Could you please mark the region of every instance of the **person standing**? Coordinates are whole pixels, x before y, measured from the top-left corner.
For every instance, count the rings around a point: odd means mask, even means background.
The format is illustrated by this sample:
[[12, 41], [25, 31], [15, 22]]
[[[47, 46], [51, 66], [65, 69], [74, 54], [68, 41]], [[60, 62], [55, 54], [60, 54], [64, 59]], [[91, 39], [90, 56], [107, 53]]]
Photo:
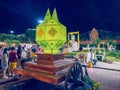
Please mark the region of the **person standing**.
[[18, 63], [18, 67], [21, 67], [21, 46], [18, 46], [17, 53], [18, 61], [17, 59]]
[[9, 54], [9, 75], [12, 76], [10, 75], [15, 76], [15, 74], [13, 70], [14, 69], [17, 67], [17, 53], [15, 51], [15, 47], [11, 47], [11, 50]]
[[27, 60], [27, 52], [26, 52], [24, 47], [22, 47], [21, 58], [21, 65], [23, 69], [24, 65], [24, 64]]
[[96, 65], [97, 61], [96, 59], [95, 61], [95, 56], [93, 50], [91, 48], [90, 50], [87, 54], [87, 63], [92, 62], [92, 65]]
[[6, 76], [6, 72], [8, 68], [8, 57], [9, 59], [8, 53], [8, 49], [6, 48], [4, 48], [3, 55], [3, 59], [1, 63], [2, 64], [3, 74], [3, 79], [7, 79], [9, 77]]
[[[31, 55], [30, 55], [32, 59], [32, 62], [35, 62], [36, 60], [36, 56], [37, 58], [36, 54], [36, 50], [34, 49], [32, 49]], [[41, 54], [41, 51], [40, 52]]]
[[2, 46], [0, 46], [0, 69], [2, 69], [1, 64], [2, 59], [3, 55]]

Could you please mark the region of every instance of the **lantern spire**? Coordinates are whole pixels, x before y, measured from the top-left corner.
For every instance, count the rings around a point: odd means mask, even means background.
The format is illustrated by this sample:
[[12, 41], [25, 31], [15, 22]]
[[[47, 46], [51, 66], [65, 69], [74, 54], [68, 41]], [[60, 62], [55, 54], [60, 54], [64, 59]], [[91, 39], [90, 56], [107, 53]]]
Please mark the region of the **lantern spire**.
[[51, 19], [51, 16], [49, 8], [48, 8], [44, 18], [44, 22], [45, 22]]
[[55, 7], [52, 15], [52, 19], [58, 22], [59, 22], [56, 9]]

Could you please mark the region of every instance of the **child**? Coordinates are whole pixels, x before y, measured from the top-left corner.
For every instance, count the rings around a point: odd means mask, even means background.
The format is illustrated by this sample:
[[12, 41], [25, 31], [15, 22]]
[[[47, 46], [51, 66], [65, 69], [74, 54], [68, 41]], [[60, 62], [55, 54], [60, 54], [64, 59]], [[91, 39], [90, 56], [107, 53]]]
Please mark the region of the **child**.
[[15, 74], [13, 70], [14, 69], [17, 67], [17, 55], [15, 51], [15, 49], [16, 48], [12, 47], [10, 52], [9, 55], [9, 75], [15, 76]]

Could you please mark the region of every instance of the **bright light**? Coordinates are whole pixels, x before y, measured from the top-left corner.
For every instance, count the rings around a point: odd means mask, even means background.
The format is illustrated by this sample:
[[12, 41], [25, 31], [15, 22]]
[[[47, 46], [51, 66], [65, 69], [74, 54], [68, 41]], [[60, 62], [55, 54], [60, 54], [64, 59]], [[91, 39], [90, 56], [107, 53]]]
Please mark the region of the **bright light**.
[[41, 23], [45, 22], [42, 20], [37, 21], [40, 23]]
[[13, 32], [15, 31], [10, 31], [11, 34], [15, 33]]

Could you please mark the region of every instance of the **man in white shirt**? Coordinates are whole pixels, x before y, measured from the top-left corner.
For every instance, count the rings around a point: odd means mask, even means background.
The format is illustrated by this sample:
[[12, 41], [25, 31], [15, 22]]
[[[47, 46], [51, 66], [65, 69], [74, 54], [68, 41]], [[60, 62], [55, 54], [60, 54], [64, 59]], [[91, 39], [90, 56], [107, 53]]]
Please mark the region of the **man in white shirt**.
[[96, 65], [97, 60], [95, 60], [95, 56], [92, 49], [89, 50], [91, 51], [87, 53], [87, 63], [91, 61], [92, 61], [92, 64], [95, 65]]
[[21, 66], [24, 67], [24, 63], [26, 62], [27, 58], [27, 52], [26, 52], [24, 47], [22, 47], [21, 58]]

